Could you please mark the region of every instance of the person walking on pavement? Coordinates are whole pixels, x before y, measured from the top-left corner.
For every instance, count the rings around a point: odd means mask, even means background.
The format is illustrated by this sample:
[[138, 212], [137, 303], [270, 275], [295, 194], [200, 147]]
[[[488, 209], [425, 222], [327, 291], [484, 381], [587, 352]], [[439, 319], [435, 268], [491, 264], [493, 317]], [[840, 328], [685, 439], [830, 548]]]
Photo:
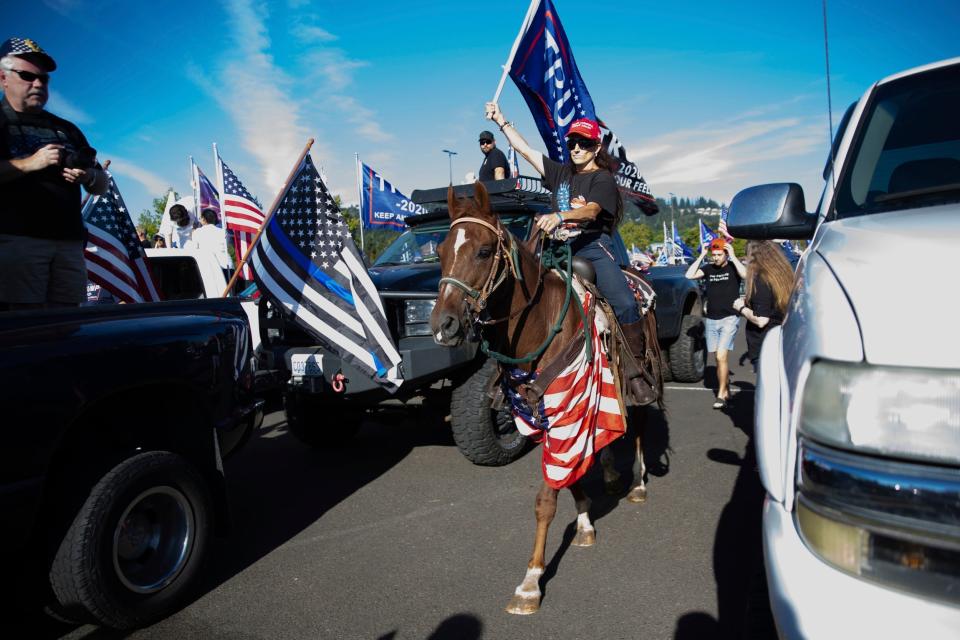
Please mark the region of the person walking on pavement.
[[[717, 369], [718, 387], [713, 409], [724, 409], [729, 399], [729, 352], [733, 350], [735, 337], [739, 328], [739, 317], [733, 303], [739, 298], [741, 281], [747, 277], [746, 268], [735, 255], [733, 245], [718, 237], [702, 250], [700, 255], [689, 267], [685, 274], [688, 279], [705, 279], [707, 304], [705, 324], [707, 351], [715, 354]], [[711, 264], [701, 264], [709, 254]]]
[[487, 181], [504, 179], [509, 176], [509, 163], [504, 153], [500, 150], [496, 148], [496, 143], [493, 134], [489, 131], [482, 131], [479, 135], [479, 140], [480, 148], [484, 155], [484, 160], [479, 171], [479, 181]]
[[756, 372], [762, 342], [767, 332], [773, 327], [782, 324], [793, 285], [794, 273], [781, 248], [772, 241], [751, 240], [747, 243], [746, 250], [747, 265], [745, 298], [738, 298], [734, 303], [734, 309], [747, 320], [745, 332], [746, 336], [748, 357]]

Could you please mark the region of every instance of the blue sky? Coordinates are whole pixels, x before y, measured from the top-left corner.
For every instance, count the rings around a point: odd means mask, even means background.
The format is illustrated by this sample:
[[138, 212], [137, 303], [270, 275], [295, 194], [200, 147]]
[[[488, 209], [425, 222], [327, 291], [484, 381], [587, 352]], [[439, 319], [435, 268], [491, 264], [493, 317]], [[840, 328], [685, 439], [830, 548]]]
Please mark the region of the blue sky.
[[[307, 138], [316, 137], [312, 157], [325, 168], [330, 189], [356, 203], [355, 152], [403, 192], [447, 184], [448, 159], [442, 148], [458, 151], [452, 162], [455, 183], [480, 166], [477, 132], [491, 125], [483, 118], [483, 103], [491, 97], [529, 2], [316, 2], [291, 0], [263, 3], [249, 0], [137, 2], [110, 0], [45, 0], [8, 7], [4, 17], [7, 34], [33, 38], [58, 60], [48, 109], [77, 123], [111, 167], [131, 211], [137, 213], [169, 187], [189, 193], [189, 155], [212, 177], [211, 143], [217, 142], [224, 159], [265, 206], [270, 204]], [[811, 205], [819, 198], [821, 170], [829, 142], [821, 2], [554, 2], [599, 115], [614, 129], [658, 196], [706, 196], [728, 202], [738, 190], [761, 182], [800, 182]], [[919, 0], [912, 2], [830, 0], [828, 9], [834, 119], [874, 81], [897, 71], [960, 54], [956, 33], [960, 12], [957, 0]], [[544, 148], [517, 89], [508, 78], [501, 100], [503, 111], [535, 147]]]

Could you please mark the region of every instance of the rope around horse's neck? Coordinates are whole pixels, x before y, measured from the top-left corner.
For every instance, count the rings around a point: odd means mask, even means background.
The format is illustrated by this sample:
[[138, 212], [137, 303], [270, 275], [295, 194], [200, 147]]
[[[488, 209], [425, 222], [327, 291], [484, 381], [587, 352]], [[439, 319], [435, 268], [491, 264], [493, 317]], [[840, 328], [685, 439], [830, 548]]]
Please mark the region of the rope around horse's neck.
[[[563, 243], [554, 251], [549, 252], [544, 249], [541, 253], [541, 265], [546, 269], [556, 268], [561, 274], [565, 282], [565, 297], [559, 316], [556, 322], [550, 329], [543, 343], [535, 350], [521, 357], [515, 358], [492, 350], [486, 338], [481, 338], [480, 350], [487, 356], [499, 362], [506, 364], [516, 365], [529, 363], [539, 358], [548, 348], [557, 334], [561, 331], [572, 298], [576, 298], [576, 307], [581, 317], [584, 333], [587, 329], [587, 316], [579, 297], [573, 287], [572, 258], [572, 251], [569, 244]], [[588, 361], [593, 359], [592, 342], [589, 338], [585, 340]], [[564, 269], [559, 271], [564, 264]]]

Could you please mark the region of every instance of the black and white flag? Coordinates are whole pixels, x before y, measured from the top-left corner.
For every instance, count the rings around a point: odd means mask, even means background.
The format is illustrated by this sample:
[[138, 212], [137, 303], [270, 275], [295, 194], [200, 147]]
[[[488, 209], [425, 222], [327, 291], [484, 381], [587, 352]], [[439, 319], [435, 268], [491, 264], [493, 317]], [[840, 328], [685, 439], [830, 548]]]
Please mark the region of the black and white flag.
[[368, 374], [379, 384], [394, 392], [403, 381], [400, 365], [401, 358], [390, 336], [382, 302], [359, 255], [342, 214], [327, 190], [310, 156], [306, 154], [260, 238], [252, 255], [253, 269], [258, 288], [278, 304], [305, 329], [338, 352], [341, 358]]

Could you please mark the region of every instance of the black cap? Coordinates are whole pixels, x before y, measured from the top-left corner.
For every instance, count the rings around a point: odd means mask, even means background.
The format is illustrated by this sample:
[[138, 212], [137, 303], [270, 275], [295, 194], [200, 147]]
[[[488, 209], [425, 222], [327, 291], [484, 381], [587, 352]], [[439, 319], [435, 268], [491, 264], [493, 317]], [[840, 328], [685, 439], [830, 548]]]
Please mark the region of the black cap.
[[481, 131], [479, 135], [479, 141], [494, 141], [494, 134], [489, 131]]
[[21, 57], [34, 62], [43, 67], [47, 71], [54, 71], [56, 68], [56, 64], [53, 58], [48, 54], [34, 41], [27, 38], [11, 37], [0, 46], [0, 58], [7, 56], [14, 56]]

